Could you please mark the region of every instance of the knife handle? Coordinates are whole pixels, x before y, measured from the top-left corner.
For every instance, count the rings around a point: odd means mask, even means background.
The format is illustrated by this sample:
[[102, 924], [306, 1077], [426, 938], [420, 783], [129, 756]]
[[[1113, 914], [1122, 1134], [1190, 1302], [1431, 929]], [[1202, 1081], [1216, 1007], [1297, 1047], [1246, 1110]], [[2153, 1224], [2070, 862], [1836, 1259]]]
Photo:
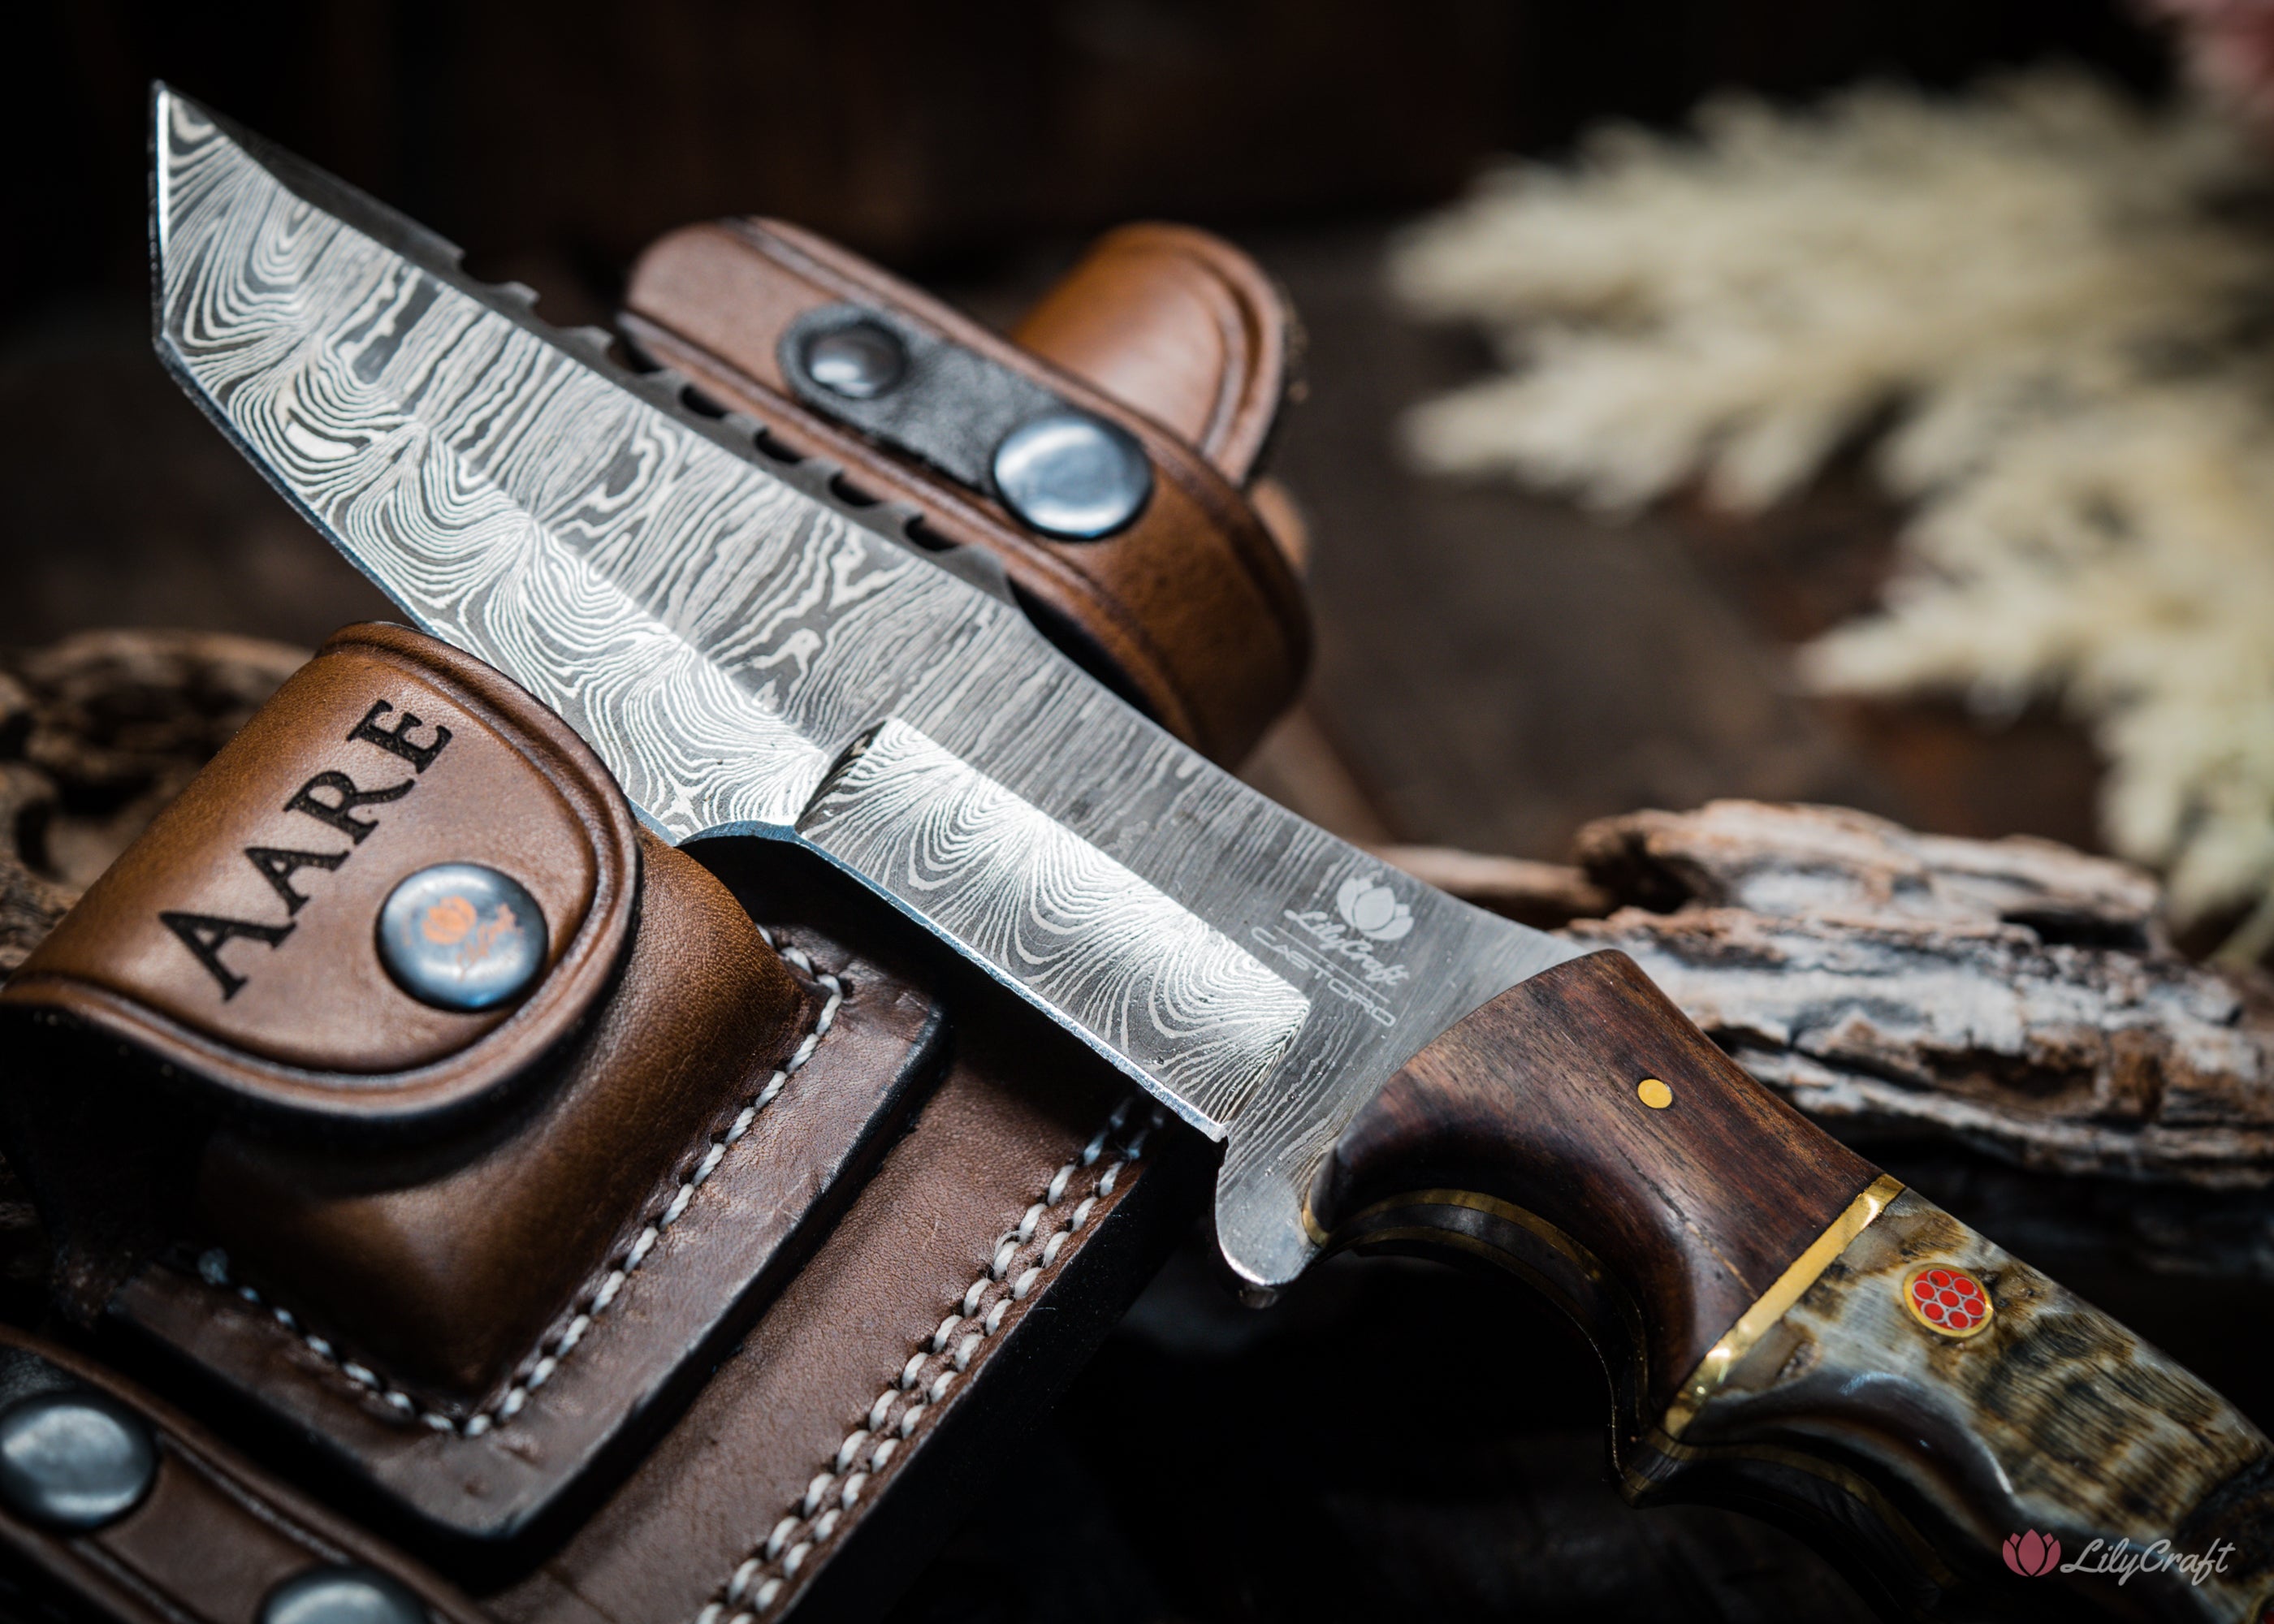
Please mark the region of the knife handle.
[[[1444, 1252], [1499, 1266], [1545, 1290], [1590, 1336], [1613, 1377], [1615, 1465], [1630, 1501], [1705, 1500], [1754, 1510], [1811, 1539], [1889, 1616], [1966, 1620], [2036, 1617], [2258, 1620], [2274, 1598], [2274, 1456], [2263, 1434], [2222, 1398], [2132, 1334], [1875, 1169], [1754, 1082], [1689, 1021], [1623, 952], [1600, 951], [1543, 972], [1475, 1011], [1409, 1062], [1346, 1129], [1314, 1190], [1310, 1222], [1328, 1246]], [[2121, 1539], [2185, 1560], [2117, 1583]]]

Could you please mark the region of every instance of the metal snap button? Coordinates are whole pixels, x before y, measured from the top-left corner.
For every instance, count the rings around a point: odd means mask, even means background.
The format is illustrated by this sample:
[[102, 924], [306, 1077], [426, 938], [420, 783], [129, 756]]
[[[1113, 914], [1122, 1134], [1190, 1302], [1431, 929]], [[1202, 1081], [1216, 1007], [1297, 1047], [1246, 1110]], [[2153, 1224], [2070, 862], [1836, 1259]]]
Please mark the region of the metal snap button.
[[855, 400], [873, 399], [888, 392], [898, 384], [907, 370], [907, 353], [898, 336], [875, 322], [856, 321], [816, 336], [806, 344], [802, 361], [811, 381], [841, 396]]
[[26, 1398], [0, 1415], [0, 1500], [28, 1520], [60, 1529], [91, 1531], [118, 1519], [140, 1501], [155, 1477], [157, 1456], [147, 1428], [139, 1416], [102, 1395], [86, 1392], [53, 1392]]
[[394, 1579], [368, 1568], [341, 1566], [310, 1569], [281, 1583], [263, 1600], [258, 1624], [429, 1624], [430, 1615], [418, 1598]]
[[545, 966], [547, 945], [546, 926], [537, 902], [520, 883], [492, 868], [466, 861], [430, 866], [399, 883], [382, 905], [377, 923], [378, 951], [391, 977], [410, 996], [437, 1008], [466, 1012], [490, 1009], [516, 997], [530, 987]]
[[1154, 475], [1144, 452], [1133, 437], [1118, 426], [1081, 412], [1054, 411], [1028, 420], [1002, 440], [994, 455], [992, 471], [997, 492], [1008, 508], [1037, 530], [1067, 539], [1096, 539], [1118, 530], [1135, 518], [1151, 495]]

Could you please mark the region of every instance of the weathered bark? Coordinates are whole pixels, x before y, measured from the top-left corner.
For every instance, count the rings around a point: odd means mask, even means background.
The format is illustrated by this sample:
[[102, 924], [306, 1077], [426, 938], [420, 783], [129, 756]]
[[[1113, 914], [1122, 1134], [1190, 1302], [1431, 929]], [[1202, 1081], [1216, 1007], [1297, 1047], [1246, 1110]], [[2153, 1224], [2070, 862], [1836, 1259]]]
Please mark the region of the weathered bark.
[[1613, 898], [1577, 867], [1472, 853], [1441, 846], [1380, 844], [1369, 847], [1378, 857], [1442, 890], [1536, 928], [1550, 929], [1608, 913], [1615, 905]]
[[19, 762], [0, 761], [0, 974], [11, 969], [27, 955], [75, 898], [78, 891], [37, 871], [28, 853], [52, 821], [56, 797], [54, 783], [41, 772]]
[[[87, 633], [39, 650], [0, 655], [0, 975], [19, 965], [79, 895], [307, 656], [300, 650], [247, 638], [194, 632], [119, 630]], [[23, 1324], [36, 1317], [48, 1269], [48, 1244], [30, 1200], [11, 1170], [0, 1163], [0, 1315]]]
[[2274, 1181], [2274, 992], [2264, 981], [2192, 964], [2172, 951], [2158, 922], [2159, 889], [2137, 869], [2038, 840], [1967, 841], [1918, 835], [1861, 813], [1720, 801], [1689, 815], [1641, 813], [1594, 824], [1581, 834], [1579, 857], [1588, 875], [1629, 906], [1569, 928], [1579, 938], [1624, 948], [1747, 1069], [1851, 1138], [1945, 1136], [2035, 1168], [2234, 1188]]

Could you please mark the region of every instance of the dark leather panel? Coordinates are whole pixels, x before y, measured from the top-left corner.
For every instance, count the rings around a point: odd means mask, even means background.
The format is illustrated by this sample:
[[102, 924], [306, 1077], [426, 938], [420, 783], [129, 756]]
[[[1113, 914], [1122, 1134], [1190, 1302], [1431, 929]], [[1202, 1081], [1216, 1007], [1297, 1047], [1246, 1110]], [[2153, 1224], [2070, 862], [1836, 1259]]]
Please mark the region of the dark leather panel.
[[[836, 959], [816, 966], [845, 990], [824, 1037], [767, 1103], [753, 1108], [773, 1074], [750, 1076], [749, 1091], [724, 1098], [640, 1201], [607, 1218], [631, 1239], [595, 1263], [542, 1337], [520, 1348], [511, 1380], [475, 1402], [439, 1405], [291, 1301], [252, 1298], [192, 1269], [157, 1261], [139, 1268], [112, 1300], [111, 1319], [180, 1350], [289, 1428], [313, 1434], [333, 1463], [380, 1487], [440, 1530], [479, 1540], [506, 1540], [524, 1530], [623, 1439], [621, 1428], [666, 1420], [670, 1395], [700, 1378], [702, 1357], [726, 1343], [855, 1184], [881, 1132], [935, 1071], [945, 1031], [933, 1004], [905, 982], [863, 960]], [[812, 1006], [827, 1009], [827, 988], [811, 981]], [[478, 1203], [479, 1175], [462, 1188]]]
[[[885, 447], [907, 455], [943, 473], [965, 491], [984, 495], [993, 492], [992, 459], [997, 445], [1018, 425], [1048, 413], [1070, 410], [1069, 402], [1037, 381], [1029, 370], [1014, 369], [872, 306], [840, 303], [806, 312], [785, 331], [777, 346], [778, 369], [796, 397], [822, 416], [857, 429]], [[847, 398], [818, 384], [805, 372], [800, 357], [812, 342], [856, 324], [887, 329], [899, 340], [905, 360], [896, 386], [871, 398]]]
[[[960, 1516], [1017, 1429], [1052, 1398], [1198, 1208], [1204, 1147], [1178, 1127], [1153, 1127], [1153, 1109], [1092, 1055], [985, 1001], [959, 1004], [959, 1059], [906, 1138], [897, 1144], [820, 1249], [644, 1464], [541, 1570], [490, 1600], [500, 1616], [532, 1624], [697, 1618], [707, 1605], [769, 1619], [785, 1615], [835, 1568], [848, 1570], [821, 1595], [829, 1613], [877, 1602], [929, 1552], [941, 1516]], [[900, 1499], [900, 1487], [937, 1447], [944, 1477]], [[976, 1431], [954, 1435], [964, 1411], [983, 1411]], [[1140, 1198], [1157, 1180], [1161, 1199]]]

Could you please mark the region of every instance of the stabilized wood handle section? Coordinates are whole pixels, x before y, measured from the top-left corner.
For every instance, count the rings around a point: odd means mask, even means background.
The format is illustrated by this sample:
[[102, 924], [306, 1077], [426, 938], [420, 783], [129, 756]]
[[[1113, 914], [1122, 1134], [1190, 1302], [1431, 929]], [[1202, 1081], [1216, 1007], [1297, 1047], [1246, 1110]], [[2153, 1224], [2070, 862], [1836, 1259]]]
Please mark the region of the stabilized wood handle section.
[[[1709, 1500], [1759, 1512], [1812, 1539], [1890, 1616], [1990, 1620], [2039, 1617], [2258, 1620], [2274, 1598], [2274, 1455], [2263, 1435], [2217, 1395], [2137, 1338], [1868, 1164], [1758, 1086], [1690, 1024], [1625, 955], [1612, 951], [1543, 972], [1473, 1013], [1409, 1063], [1346, 1131], [1317, 1190], [1313, 1218], [1331, 1245], [1449, 1252], [1495, 1263], [1545, 1290], [1601, 1351], [1614, 1383], [1615, 1464], [1630, 1500]], [[2009, 1538], [2039, 1536], [2007, 1558]]]

